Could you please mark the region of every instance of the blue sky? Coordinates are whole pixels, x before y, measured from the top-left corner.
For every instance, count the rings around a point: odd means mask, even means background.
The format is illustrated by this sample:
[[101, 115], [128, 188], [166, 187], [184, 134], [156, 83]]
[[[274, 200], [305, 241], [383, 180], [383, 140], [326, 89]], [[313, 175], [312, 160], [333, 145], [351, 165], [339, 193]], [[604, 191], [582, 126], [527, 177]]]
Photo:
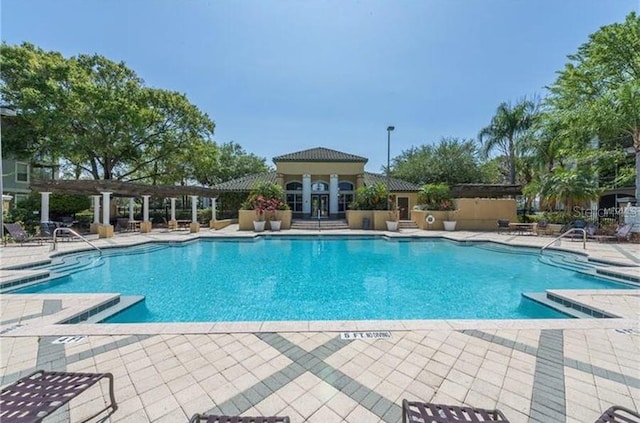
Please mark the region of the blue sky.
[[443, 136], [475, 138], [479, 130], [488, 124], [499, 102], [545, 94], [544, 86], [551, 84], [571, 53], [601, 26], [622, 21], [631, 10], [640, 11], [640, 0], [325, 0], [321, 1], [195, 0], [1, 0], [1, 40], [13, 45], [25, 41], [68, 56], [95, 52], [115, 61], [125, 61], [149, 86], [182, 92], [216, 122], [215, 141], [220, 142], [236, 141], [249, 152], [268, 158], [299, 150], [321, 146], [368, 157], [367, 171], [379, 172], [387, 159], [387, 125], [396, 126], [391, 138], [391, 157], [413, 146], [436, 142]]

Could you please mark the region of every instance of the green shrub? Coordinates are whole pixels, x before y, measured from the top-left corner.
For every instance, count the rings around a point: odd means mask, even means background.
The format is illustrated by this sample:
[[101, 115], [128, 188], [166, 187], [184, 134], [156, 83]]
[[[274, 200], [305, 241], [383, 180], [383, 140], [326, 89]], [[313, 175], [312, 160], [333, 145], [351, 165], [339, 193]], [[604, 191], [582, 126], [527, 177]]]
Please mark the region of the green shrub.
[[355, 210], [387, 210], [388, 206], [387, 202], [388, 200], [388, 192], [386, 186], [381, 183], [372, 185], [359, 187], [355, 192], [355, 196], [354, 200], [350, 205], [350, 209]]
[[418, 202], [424, 205], [424, 208], [428, 210], [453, 210], [454, 208], [449, 186], [445, 184], [424, 184], [418, 194]]

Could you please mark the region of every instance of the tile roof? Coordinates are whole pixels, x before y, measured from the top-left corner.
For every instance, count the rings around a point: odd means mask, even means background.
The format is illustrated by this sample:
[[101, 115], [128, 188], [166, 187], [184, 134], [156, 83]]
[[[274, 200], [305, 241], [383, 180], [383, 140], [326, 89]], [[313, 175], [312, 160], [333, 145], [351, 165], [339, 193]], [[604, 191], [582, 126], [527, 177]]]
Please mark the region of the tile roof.
[[[249, 192], [257, 182], [265, 181], [275, 183], [277, 179], [276, 171], [271, 173], [255, 174], [228, 181], [211, 187], [211, 189], [223, 192]], [[394, 178], [389, 178], [391, 192], [414, 192], [420, 190], [420, 186], [413, 184], [409, 182]], [[364, 181], [365, 185], [371, 185], [379, 183], [386, 184], [386, 176], [382, 174], [378, 174], [365, 172], [364, 177]]]
[[252, 174], [232, 180], [221, 183], [210, 188], [224, 192], [247, 192], [251, 191], [256, 183], [265, 181], [268, 182], [276, 183], [277, 177], [276, 172], [269, 172], [271, 173]]
[[369, 159], [363, 157], [321, 147], [309, 149], [279, 156], [273, 158], [274, 163], [286, 161], [294, 162], [298, 161], [309, 162], [361, 162], [366, 163]]
[[[389, 180], [389, 187], [390, 191], [395, 192], [418, 192], [421, 188], [420, 186], [403, 180], [391, 177]], [[365, 185], [371, 185], [379, 183], [386, 184], [386, 175], [367, 172], [365, 172], [364, 177], [364, 181]]]

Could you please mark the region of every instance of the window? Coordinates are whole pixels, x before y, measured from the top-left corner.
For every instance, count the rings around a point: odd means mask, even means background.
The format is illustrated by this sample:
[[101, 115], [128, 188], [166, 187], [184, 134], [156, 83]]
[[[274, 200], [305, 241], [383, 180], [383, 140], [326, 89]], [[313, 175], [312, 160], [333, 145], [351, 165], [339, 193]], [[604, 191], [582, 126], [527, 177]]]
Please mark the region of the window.
[[353, 202], [354, 196], [353, 194], [339, 194], [338, 201], [338, 212], [343, 213], [347, 210], [350, 203]]
[[352, 183], [347, 181], [344, 181], [339, 183], [339, 190], [342, 191], [353, 191], [354, 187]]
[[294, 213], [298, 212], [302, 212], [302, 194], [299, 194], [287, 193], [286, 197], [287, 199], [287, 203], [289, 207]]
[[285, 190], [290, 191], [301, 191], [303, 187], [301, 182], [295, 181], [294, 182], [290, 182], [286, 184]]
[[20, 162], [16, 162], [15, 170], [16, 178], [16, 182], [29, 182], [29, 165], [26, 163]]
[[311, 186], [311, 191], [329, 191], [329, 186], [327, 183], [320, 181], [316, 181], [318, 182], [314, 182]]
[[29, 199], [29, 196], [25, 194], [15, 194], [14, 197], [14, 204], [17, 205], [20, 203]]

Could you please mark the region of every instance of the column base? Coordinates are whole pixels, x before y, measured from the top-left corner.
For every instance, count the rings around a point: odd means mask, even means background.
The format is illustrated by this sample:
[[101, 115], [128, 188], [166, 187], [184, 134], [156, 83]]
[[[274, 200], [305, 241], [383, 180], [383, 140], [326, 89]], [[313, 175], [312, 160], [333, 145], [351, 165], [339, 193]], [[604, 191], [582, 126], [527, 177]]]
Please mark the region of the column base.
[[143, 233], [147, 233], [151, 232], [152, 228], [152, 223], [149, 221], [144, 221], [140, 223], [140, 232]]
[[192, 222], [190, 225], [190, 233], [196, 233], [200, 231], [200, 224], [197, 222]]
[[210, 220], [209, 223], [209, 228], [212, 229], [217, 229], [217, 220]]
[[95, 234], [99, 233], [99, 227], [102, 226], [98, 223], [91, 223], [90, 226], [90, 232], [91, 234]]
[[99, 238], [109, 238], [113, 237], [114, 233], [114, 230], [113, 225], [99, 225], [98, 230], [98, 234]]
[[169, 220], [168, 223], [168, 229], [173, 230], [177, 229], [178, 228], [178, 224], [177, 220]]

